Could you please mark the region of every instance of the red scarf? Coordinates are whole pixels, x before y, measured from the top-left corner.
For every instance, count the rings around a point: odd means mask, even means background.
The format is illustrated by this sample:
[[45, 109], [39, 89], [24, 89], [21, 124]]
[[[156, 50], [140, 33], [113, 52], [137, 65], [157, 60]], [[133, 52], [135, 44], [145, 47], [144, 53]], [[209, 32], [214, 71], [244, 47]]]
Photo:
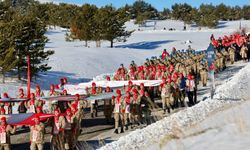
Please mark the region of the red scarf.
[[54, 94], [55, 90], [53, 88], [52, 90], [50, 90], [52, 96]]
[[[40, 97], [40, 91], [36, 91], [36, 97]], [[54, 91], [53, 90], [53, 92], [54, 92]]]
[[2, 133], [6, 132], [6, 129], [7, 125], [6, 124], [4, 125], [0, 125], [0, 133]]
[[92, 87], [92, 94], [95, 95], [96, 93], [96, 88]]
[[22, 98], [24, 98], [24, 93], [21, 93], [19, 97]]
[[130, 104], [130, 96], [126, 96], [126, 104]]
[[56, 123], [60, 122], [59, 121], [60, 114], [59, 116], [55, 116], [54, 118], [54, 122]]
[[116, 104], [120, 104], [120, 100], [121, 96], [117, 96], [116, 99]]
[[35, 104], [35, 100], [33, 99], [30, 100], [30, 105], [34, 105]]

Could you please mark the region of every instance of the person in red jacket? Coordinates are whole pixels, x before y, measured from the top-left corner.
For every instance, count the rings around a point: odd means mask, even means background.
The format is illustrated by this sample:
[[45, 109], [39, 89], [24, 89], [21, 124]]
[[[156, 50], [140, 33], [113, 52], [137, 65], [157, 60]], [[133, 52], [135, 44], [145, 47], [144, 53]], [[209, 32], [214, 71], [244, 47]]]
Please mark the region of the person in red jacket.
[[161, 59], [166, 59], [167, 56], [169, 56], [168, 51], [167, 53], [166, 49], [164, 49], [161, 57], [163, 58]]

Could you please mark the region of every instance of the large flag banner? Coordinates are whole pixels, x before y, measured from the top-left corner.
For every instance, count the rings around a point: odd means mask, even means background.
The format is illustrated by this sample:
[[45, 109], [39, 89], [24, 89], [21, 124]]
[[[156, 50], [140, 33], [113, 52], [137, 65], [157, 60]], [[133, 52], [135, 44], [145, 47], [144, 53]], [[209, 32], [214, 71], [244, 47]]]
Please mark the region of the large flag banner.
[[[91, 86], [92, 82], [88, 82], [86, 83], [82, 83], [75, 85], [65, 85], [64, 87], [67, 91], [68, 93], [72, 95], [79, 94], [86, 94], [86, 90], [87, 86], [89, 89]], [[95, 82], [97, 87], [107, 88], [105, 87], [109, 86], [111, 88], [118, 88], [129, 85], [128, 84], [128, 81], [99, 81]], [[143, 83], [145, 87], [155, 86], [159, 86], [160, 85], [162, 81], [160, 80], [132, 80], [133, 84], [138, 85], [138, 86], [142, 83]]]
[[211, 97], [213, 100], [213, 97], [215, 89], [215, 79], [214, 75], [215, 71], [215, 50], [213, 45], [211, 44], [210, 44], [207, 50], [207, 56], [208, 66], [209, 74], [209, 78], [211, 82]]
[[6, 117], [7, 119], [7, 123], [11, 125], [33, 125], [35, 124], [34, 119], [37, 115], [38, 117], [39, 115], [40, 121], [44, 121], [54, 116], [53, 114], [42, 114], [28, 113], [24, 113], [22, 114], [14, 114], [4, 115], [0, 115], [0, 117]]

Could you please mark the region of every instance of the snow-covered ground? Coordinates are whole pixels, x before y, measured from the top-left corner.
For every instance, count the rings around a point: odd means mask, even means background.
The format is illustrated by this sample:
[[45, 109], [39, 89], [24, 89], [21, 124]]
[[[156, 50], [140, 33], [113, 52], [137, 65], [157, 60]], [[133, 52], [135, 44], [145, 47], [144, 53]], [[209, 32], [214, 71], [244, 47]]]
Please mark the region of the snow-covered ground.
[[[171, 115], [143, 129], [136, 130], [125, 136], [121, 137], [116, 141], [101, 148], [103, 150], [122, 149], [120, 150], [129, 149], [177, 149], [175, 150], [184, 149], [196, 150], [205, 149], [248, 149], [250, 144], [249, 141], [250, 134], [247, 132], [250, 128], [249, 109], [250, 101], [244, 101], [250, 99], [250, 79], [248, 78], [250, 74], [250, 64], [248, 64], [231, 78], [224, 80], [224, 84], [220, 85], [216, 90], [216, 93], [213, 100], [206, 93], [204, 96], [208, 97], [196, 105]], [[230, 109], [225, 110], [226, 108]]]
[[[183, 31], [183, 21], [166, 20], [164, 21], [157, 21], [155, 30], [153, 30], [153, 21], [147, 23], [147, 27], [139, 28], [142, 30], [138, 32], [138, 25], [134, 25], [132, 21], [126, 23], [127, 30], [136, 30], [125, 43], [114, 43], [115, 48], [109, 48], [110, 43], [106, 41], [102, 41], [102, 48], [95, 48], [95, 42], [89, 42], [89, 48], [84, 47], [84, 42], [80, 41], [68, 42], [65, 41], [65, 33], [67, 32], [64, 28], [49, 29], [46, 34], [50, 40], [46, 45], [46, 49], [51, 49], [55, 50], [55, 54], [50, 57], [49, 64], [52, 68], [49, 72], [41, 74], [33, 84], [33, 88], [37, 83], [41, 85], [43, 90], [48, 90], [50, 83], [59, 83], [59, 78], [64, 77], [68, 77], [70, 83], [74, 84], [77, 83], [91, 80], [96, 76], [105, 73], [113, 73], [122, 62], [126, 67], [133, 59], [136, 63], [140, 64], [147, 58], [154, 56], [159, 56], [165, 47], [169, 52], [174, 46], [178, 49], [186, 49], [188, 45], [184, 42], [190, 39], [192, 47], [198, 50], [206, 49], [209, 43], [209, 38], [212, 33], [216, 37], [230, 34], [238, 30], [239, 25], [239, 21], [225, 22], [220, 22], [217, 29], [209, 29], [203, 28], [200, 30], [194, 26], [187, 26], [187, 31]], [[0, 84], [0, 93], [4, 92], [8, 89], [12, 89], [7, 91], [12, 96], [16, 95], [16, 89], [18, 88], [10, 88], [8, 84]], [[242, 21], [242, 27], [248, 28], [250, 21]], [[175, 31], [168, 31], [169, 28], [175, 28]], [[16, 87], [22, 86], [23, 85], [18, 83]], [[163, 30], [164, 26], [167, 30]]]
[[[126, 66], [133, 60], [140, 65], [146, 58], [154, 56], [159, 56], [165, 47], [170, 52], [173, 46], [179, 49], [185, 49], [189, 46], [184, 42], [190, 39], [192, 47], [198, 50], [203, 50], [207, 48], [211, 33], [216, 37], [228, 35], [238, 30], [239, 26], [239, 21], [225, 22], [220, 22], [218, 28], [214, 29], [203, 28], [200, 30], [194, 26], [188, 26], [186, 31], [183, 31], [183, 22], [170, 20], [164, 21], [157, 21], [155, 31], [153, 22], [149, 22], [147, 27], [142, 27], [138, 32], [138, 26], [133, 24], [133, 22], [126, 22], [127, 29], [135, 31], [125, 43], [115, 43], [115, 48], [109, 48], [109, 42], [102, 42], [102, 48], [95, 48], [95, 42], [89, 42], [89, 48], [84, 47], [84, 42], [77, 41], [73, 42], [65, 42], [65, 36], [66, 30], [62, 28], [50, 29], [46, 34], [50, 40], [46, 45], [46, 49], [55, 49], [55, 53], [50, 59], [48, 63], [52, 68], [49, 72], [41, 74], [32, 84], [33, 88], [37, 83], [41, 85], [43, 90], [48, 90], [50, 83], [59, 83], [59, 78], [64, 77], [69, 78], [69, 82], [73, 84], [90, 80], [97, 75], [105, 73], [112, 73], [122, 62]], [[229, 79], [216, 90], [215, 100], [211, 100], [208, 94], [206, 100], [192, 107], [174, 114], [143, 129], [134, 131], [126, 136], [122, 137], [116, 142], [107, 145], [101, 149], [144, 149], [142, 148], [153, 149], [167, 148], [176, 149], [221, 149], [221, 146], [231, 149], [243, 149], [239, 146], [249, 143], [249, 134], [241, 131], [249, 131], [249, 102], [242, 102], [240, 106], [236, 100], [248, 99], [250, 87], [249, 77], [250, 73], [250, 66], [249, 64], [231, 79]], [[19, 87], [25, 87], [25, 84], [19, 83], [8, 83], [4, 84], [0, 84], [0, 93], [8, 92], [11, 97], [16, 97]], [[218, 114], [211, 115], [211, 112], [218, 111], [226, 106], [234, 106], [234, 109], [229, 109]], [[250, 21], [242, 21], [242, 27], [249, 28]], [[175, 31], [168, 31], [169, 28], [175, 28]], [[241, 120], [229, 120], [232, 118], [238, 118]], [[238, 140], [235, 145], [231, 141]], [[223, 141], [220, 143], [213, 144], [217, 141]], [[232, 146], [238, 145], [238, 148]], [[162, 30], [165, 26], [166, 30]], [[181, 146], [182, 148], [176, 146]]]

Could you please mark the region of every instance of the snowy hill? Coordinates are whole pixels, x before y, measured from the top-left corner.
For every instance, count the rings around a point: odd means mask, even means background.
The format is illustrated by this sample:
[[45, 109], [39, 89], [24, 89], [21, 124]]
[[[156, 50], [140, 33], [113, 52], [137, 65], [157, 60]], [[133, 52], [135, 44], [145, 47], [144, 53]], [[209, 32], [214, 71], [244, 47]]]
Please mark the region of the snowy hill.
[[[205, 28], [200, 30], [196, 27], [191, 27], [187, 26], [187, 31], [182, 31], [183, 26], [183, 22], [171, 20], [166, 20], [164, 21], [157, 21], [156, 26], [156, 30], [153, 30], [152, 21], [148, 23], [148, 27], [141, 28], [142, 31], [138, 31], [138, 25], [134, 25], [132, 21], [126, 23], [126, 27], [130, 30], [136, 30], [125, 43], [115, 43], [115, 48], [109, 48], [110, 43], [105, 41], [102, 42], [102, 48], [95, 48], [95, 42], [89, 42], [89, 48], [84, 47], [84, 42], [77, 41], [71, 42], [65, 42], [65, 36], [66, 30], [62, 28], [49, 29], [46, 35], [47, 35], [50, 40], [46, 45], [46, 49], [51, 49], [55, 50], [55, 54], [49, 59], [49, 65], [53, 68], [48, 72], [40, 75], [32, 86], [34, 87], [36, 83], [41, 85], [43, 89], [48, 89], [50, 83], [59, 83], [58, 79], [65, 76], [69, 78], [69, 82], [73, 84], [90, 80], [97, 75], [104, 73], [113, 73], [122, 62], [126, 66], [133, 60], [140, 65], [146, 58], [154, 56], [159, 56], [165, 47], [170, 52], [173, 46], [179, 49], [185, 49], [189, 46], [184, 42], [190, 39], [192, 47], [198, 50], [206, 49], [209, 43], [210, 34], [215, 34], [215, 37], [226, 35], [236, 31], [239, 25], [239, 21], [227, 22], [220, 22], [218, 29], [207, 29]], [[242, 26], [245, 27], [250, 24], [250, 21], [242, 21]], [[0, 92], [4, 92], [6, 88], [1, 88], [9, 85], [1, 85]], [[177, 30], [173, 31], [163, 30], [164, 26], [166, 29], [174, 28]], [[20, 83], [16, 87], [22, 86]], [[14, 95], [14, 93], [10, 93], [10, 95]]]

